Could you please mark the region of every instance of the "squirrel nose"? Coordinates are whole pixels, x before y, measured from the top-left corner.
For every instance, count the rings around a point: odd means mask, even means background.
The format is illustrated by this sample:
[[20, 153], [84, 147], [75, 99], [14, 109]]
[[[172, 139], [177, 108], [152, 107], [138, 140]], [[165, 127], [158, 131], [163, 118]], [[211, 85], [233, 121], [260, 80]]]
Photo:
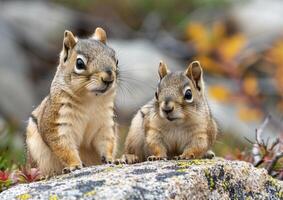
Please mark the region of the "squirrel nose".
[[169, 97], [165, 98], [165, 100], [162, 104], [162, 111], [168, 115], [170, 113], [174, 110], [174, 104], [172, 100], [170, 99], [172, 98], [167, 98]]
[[109, 77], [105, 78], [102, 78], [102, 82], [105, 84], [109, 84], [113, 83], [114, 79], [113, 81], [113, 78]]
[[172, 106], [168, 107], [170, 106], [165, 106], [167, 107], [162, 108], [163, 112], [167, 114], [171, 113], [174, 109], [174, 107]]
[[110, 76], [112, 76], [112, 70], [110, 69], [105, 70], [105, 72]]
[[102, 82], [106, 84], [110, 84], [113, 83], [114, 79], [113, 73], [112, 70], [108, 69], [103, 72], [105, 72], [104, 77], [103, 75], [101, 79], [102, 81]]

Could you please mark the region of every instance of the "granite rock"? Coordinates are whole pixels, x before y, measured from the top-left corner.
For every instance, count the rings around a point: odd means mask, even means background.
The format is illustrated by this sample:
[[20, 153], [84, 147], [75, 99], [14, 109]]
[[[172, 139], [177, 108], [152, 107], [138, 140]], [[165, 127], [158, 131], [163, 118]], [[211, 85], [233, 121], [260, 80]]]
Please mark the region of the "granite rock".
[[251, 164], [241, 161], [228, 161], [220, 158], [216, 158], [211, 160], [170, 161], [163, 161], [147, 162], [131, 165], [103, 165], [90, 167], [75, 171], [69, 174], [63, 175], [46, 180], [27, 184], [20, 184], [0, 193], [0, 199], [116, 199], [201, 199], [283, 199], [283, 182], [272, 178], [267, 173], [265, 169], [260, 169], [254, 168]]

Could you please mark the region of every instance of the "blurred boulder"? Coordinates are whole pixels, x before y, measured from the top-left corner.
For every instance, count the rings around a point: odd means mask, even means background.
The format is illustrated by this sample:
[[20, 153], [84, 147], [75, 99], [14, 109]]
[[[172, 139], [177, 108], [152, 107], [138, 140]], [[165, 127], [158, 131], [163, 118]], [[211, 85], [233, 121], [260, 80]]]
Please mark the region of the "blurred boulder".
[[[37, 104], [42, 97], [38, 98], [38, 91], [44, 90], [46, 95], [47, 89], [47, 84], [35, 83], [32, 79], [39, 74], [33, 74], [33, 67], [38, 68], [37, 72], [42, 71], [47, 75], [49, 62], [55, 60], [57, 57], [59, 46], [54, 44], [59, 34], [62, 35], [65, 28], [71, 25], [71, 13], [59, 6], [47, 2], [39, 1], [30, 2], [18, 1], [8, 1], [6, 2], [1, 2], [0, 11], [0, 35], [1, 39], [0, 56], [0, 113], [6, 118], [21, 124], [28, 119], [28, 116], [32, 109], [33, 105]], [[57, 67], [54, 64], [54, 69]]]
[[49, 42], [58, 38], [58, 35], [63, 35], [64, 30], [70, 28], [72, 24], [74, 13], [68, 9], [46, 1], [9, 1], [7, 2], [1, 3], [0, 14], [1, 18], [13, 28], [13, 31], [17, 33], [19, 37], [22, 37], [31, 42], [30, 46], [31, 45], [35, 45], [41, 48], [51, 48], [52, 43]]
[[22, 122], [21, 120], [27, 119], [29, 113], [32, 108], [35, 99], [35, 95], [31, 84], [26, 75], [27, 73], [28, 63], [23, 53], [19, 49], [17, 44], [15, 40], [15, 36], [11, 30], [0, 17], [0, 36], [1, 40], [0, 55], [0, 109], [1, 115], [5, 117], [18, 123]]
[[242, 3], [237, 2], [239, 1], [235, 1], [232, 7], [230, 14], [235, 20], [239, 26], [243, 33], [247, 35], [251, 41], [251, 45], [257, 48], [264, 48], [268, 47], [267, 43], [273, 40], [277, 36], [282, 34], [283, 26], [282, 14], [283, 6], [283, 1], [273, 0], [266, 1], [258, 0], [253, 0]]

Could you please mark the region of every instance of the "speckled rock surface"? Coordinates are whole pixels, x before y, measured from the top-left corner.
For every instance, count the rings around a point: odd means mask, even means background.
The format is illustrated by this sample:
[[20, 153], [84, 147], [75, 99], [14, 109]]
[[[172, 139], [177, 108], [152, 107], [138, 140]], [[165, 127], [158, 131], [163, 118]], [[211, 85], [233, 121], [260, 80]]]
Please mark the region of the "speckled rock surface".
[[5, 191], [0, 194], [0, 199], [86, 199], [113, 199], [117, 200], [122, 199], [283, 199], [283, 182], [271, 178], [264, 169], [257, 169], [245, 162], [237, 161], [227, 161], [223, 159], [217, 158], [210, 160], [172, 161], [164, 161], [146, 162], [133, 165], [104, 165], [87, 168], [47, 180], [28, 184], [23, 184], [15, 186]]

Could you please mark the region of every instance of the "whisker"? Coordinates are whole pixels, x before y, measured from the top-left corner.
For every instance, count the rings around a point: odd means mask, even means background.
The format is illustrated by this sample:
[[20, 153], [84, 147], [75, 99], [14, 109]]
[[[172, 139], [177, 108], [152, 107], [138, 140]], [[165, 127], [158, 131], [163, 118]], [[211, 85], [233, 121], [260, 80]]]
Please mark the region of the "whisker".
[[[118, 89], [120, 89], [123, 93], [124, 96], [126, 96], [125, 93], [126, 95], [125, 91], [126, 92], [132, 96], [133, 95], [134, 95], [131, 89], [132, 88], [127, 87], [129, 86], [123, 82], [120, 82], [118, 85]], [[118, 91], [119, 93], [119, 90]]]
[[126, 77], [122, 77], [124, 78], [119, 78], [120, 81], [125, 82], [125, 84], [138, 86], [133, 88], [138, 89], [140, 90], [143, 89], [143, 90], [146, 89], [145, 86], [150, 88], [154, 90], [155, 90], [156, 87], [154, 87], [151, 85], [143, 81], [130, 78]]

